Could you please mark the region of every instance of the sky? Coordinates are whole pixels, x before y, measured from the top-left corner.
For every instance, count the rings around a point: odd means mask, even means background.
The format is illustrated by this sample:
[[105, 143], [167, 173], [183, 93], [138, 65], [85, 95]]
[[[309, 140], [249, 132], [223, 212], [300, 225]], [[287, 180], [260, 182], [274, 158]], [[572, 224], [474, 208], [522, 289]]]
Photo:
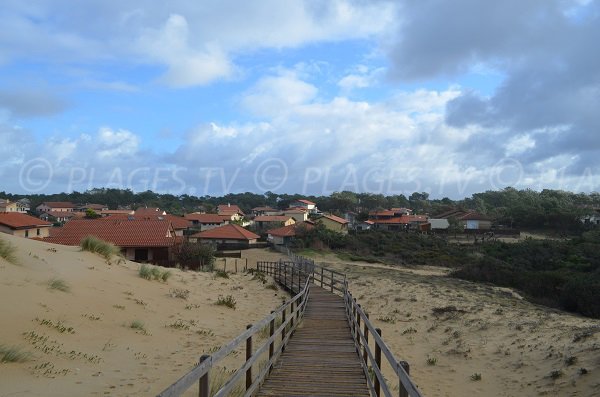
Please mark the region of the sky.
[[203, 196], [250, 191], [323, 195], [345, 190], [393, 195], [427, 191], [434, 198], [461, 198], [480, 191], [508, 187], [589, 192], [600, 191], [600, 0], [506, 0], [499, 2], [475, 0], [276, 0], [136, 1], [4, 0], [0, 8], [0, 155], [0, 190], [21, 194], [71, 192], [103, 187]]

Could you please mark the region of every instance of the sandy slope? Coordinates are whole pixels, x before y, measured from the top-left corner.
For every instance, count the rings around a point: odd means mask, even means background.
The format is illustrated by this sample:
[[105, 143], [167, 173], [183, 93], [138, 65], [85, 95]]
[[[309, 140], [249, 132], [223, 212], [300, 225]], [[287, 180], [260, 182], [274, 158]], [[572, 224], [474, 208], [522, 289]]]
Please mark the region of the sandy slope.
[[[445, 269], [431, 268], [396, 268], [357, 262], [346, 263], [331, 255], [315, 258], [324, 265], [344, 271], [349, 275], [351, 292], [369, 313], [376, 326], [382, 329], [384, 338], [398, 358], [410, 361], [412, 377], [426, 396], [600, 396], [600, 321], [586, 318], [531, 304], [510, 290], [447, 278]], [[432, 309], [455, 306], [457, 311], [435, 315]], [[470, 380], [474, 373], [481, 373], [481, 381]], [[560, 377], [553, 379], [549, 376], [552, 371], [560, 371]], [[428, 357], [436, 360], [435, 365], [427, 365]], [[571, 366], [566, 362], [568, 357], [575, 357]], [[589, 372], [581, 376], [579, 368], [584, 368]], [[388, 379], [394, 378], [388, 370]]]
[[[264, 285], [245, 274], [232, 275], [230, 279], [215, 278], [214, 274], [187, 272], [172, 269], [173, 275], [167, 283], [144, 280], [137, 275], [138, 265], [131, 262], [108, 265], [102, 257], [81, 251], [76, 247], [67, 247], [0, 235], [18, 248], [19, 265], [10, 264], [0, 258], [0, 345], [17, 345], [32, 353], [32, 359], [23, 363], [0, 363], [0, 396], [154, 395], [181, 376], [203, 353], [216, 349], [243, 331], [248, 323], [259, 320], [281, 304], [282, 292], [266, 289]], [[219, 295], [231, 295], [238, 301], [236, 310], [214, 304]], [[47, 282], [54, 278], [64, 280], [70, 288], [69, 292], [50, 289]], [[171, 296], [172, 289], [190, 290], [186, 300]], [[143, 321], [146, 332], [128, 327], [135, 320]], [[230, 356], [225, 364], [235, 368], [238, 354]], [[254, 261], [261, 258], [259, 252], [248, 252]], [[73, 330], [60, 332], [60, 326]]]

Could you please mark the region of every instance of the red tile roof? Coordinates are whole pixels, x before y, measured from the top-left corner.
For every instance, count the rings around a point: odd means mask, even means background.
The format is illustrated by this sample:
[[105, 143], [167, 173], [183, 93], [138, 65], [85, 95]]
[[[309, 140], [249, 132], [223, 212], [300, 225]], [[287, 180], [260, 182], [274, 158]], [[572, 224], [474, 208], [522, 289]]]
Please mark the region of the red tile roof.
[[39, 227], [48, 227], [52, 225], [51, 223], [37, 218], [26, 214], [12, 212], [10, 213], [0, 213], [0, 225], [4, 225], [12, 229], [17, 229]]
[[278, 211], [278, 210], [271, 207], [265, 206], [263, 207], [256, 207], [251, 210], [253, 211], [257, 211], [270, 212], [274, 212]]
[[201, 232], [195, 234], [191, 236], [202, 239], [212, 239], [235, 240], [254, 240], [260, 237], [254, 233], [249, 231], [238, 225], [233, 224], [229, 224], [223, 226]]
[[412, 222], [427, 222], [429, 218], [425, 215], [404, 215], [400, 217], [396, 217], [385, 219], [373, 219], [372, 221], [376, 224], [408, 224]]
[[268, 216], [270, 215], [266, 215], [262, 216], [258, 216], [254, 218], [254, 221], [259, 222], [285, 222], [289, 220], [289, 219], [293, 219], [292, 217], [283, 215], [276, 215]]
[[395, 211], [391, 210], [381, 210], [377, 211], [371, 211], [369, 212], [369, 216], [393, 216], [397, 213]]
[[267, 233], [274, 236], [281, 237], [292, 237], [296, 236], [297, 232], [300, 230], [310, 230], [315, 227], [310, 223], [304, 222], [294, 224], [274, 229], [268, 230]]
[[307, 209], [303, 207], [291, 207], [287, 209], [282, 212], [289, 213], [287, 212], [298, 213], [306, 213], [307, 211]]
[[217, 206], [217, 212], [220, 214], [227, 211], [227, 212], [232, 211], [235, 213], [240, 213], [238, 214], [244, 215], [244, 213], [239, 207], [239, 206], [231, 204], [222, 204]]
[[59, 218], [65, 218], [84, 217], [86, 213], [77, 213], [69, 211], [47, 211], [43, 214], [47, 214], [52, 217]]
[[45, 202], [41, 203], [44, 204], [49, 207], [52, 208], [75, 208], [75, 204], [74, 204], [71, 202]]
[[135, 215], [140, 216], [145, 216], [162, 215], [166, 214], [166, 211], [164, 211], [157, 207], [140, 207], [135, 210]]
[[346, 224], [350, 222], [345, 219], [334, 215], [323, 215], [323, 217], [333, 221], [337, 223], [344, 224]]
[[299, 200], [294, 200], [294, 202], [299, 202], [309, 205], [315, 205], [317, 204], [313, 202], [305, 199], [297, 199]]
[[470, 212], [458, 217], [459, 220], [482, 220], [486, 221], [491, 220], [491, 218], [485, 215], [475, 212]]
[[113, 244], [119, 247], [165, 247], [172, 246], [175, 241], [171, 231], [172, 229], [171, 223], [167, 220], [136, 220], [114, 219], [110, 217], [101, 219], [87, 220], [73, 220], [67, 223], [44, 241], [65, 245], [79, 245], [80, 241], [87, 236], [91, 235]]
[[184, 218], [190, 221], [197, 221], [200, 223], [222, 223], [224, 222], [223, 217], [217, 214], [202, 214], [192, 213], [190, 214], [186, 214], [185, 213]]

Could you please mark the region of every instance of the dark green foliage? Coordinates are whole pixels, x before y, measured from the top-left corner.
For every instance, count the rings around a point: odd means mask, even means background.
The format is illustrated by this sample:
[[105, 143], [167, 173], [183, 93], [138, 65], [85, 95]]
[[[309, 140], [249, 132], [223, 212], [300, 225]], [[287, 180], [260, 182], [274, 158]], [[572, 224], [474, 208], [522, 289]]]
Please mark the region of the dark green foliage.
[[502, 286], [517, 288], [526, 294], [534, 301], [592, 317], [600, 318], [600, 231], [585, 232], [579, 237], [568, 241], [530, 240], [515, 244], [489, 243], [481, 246], [483, 257], [467, 263], [464, 267], [454, 272], [453, 276], [469, 280], [487, 282]]
[[175, 254], [178, 263], [185, 268], [193, 270], [212, 270], [215, 259], [215, 250], [212, 245], [197, 243], [192, 243], [184, 241], [178, 248]]

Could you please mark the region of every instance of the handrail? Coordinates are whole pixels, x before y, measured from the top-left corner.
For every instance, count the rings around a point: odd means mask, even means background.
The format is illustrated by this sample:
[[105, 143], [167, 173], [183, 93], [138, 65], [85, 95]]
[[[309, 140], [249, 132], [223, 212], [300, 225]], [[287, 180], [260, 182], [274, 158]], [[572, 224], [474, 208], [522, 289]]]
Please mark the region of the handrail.
[[[313, 260], [305, 258], [294, 253], [286, 247], [275, 247], [281, 252], [288, 255], [296, 267], [306, 269], [312, 269], [312, 278], [313, 282], [329, 289], [333, 292], [340, 292], [345, 302], [347, 316], [357, 351], [362, 357], [361, 363], [366, 376], [371, 395], [379, 397], [382, 393], [387, 397], [392, 395], [388, 380], [384, 377], [381, 368], [381, 353], [394, 371], [398, 380], [399, 397], [423, 397], [409, 375], [410, 367], [408, 362], [398, 360], [384, 341], [381, 335], [381, 329], [375, 327], [371, 322], [367, 314], [352, 296], [349, 290], [346, 275], [315, 264]], [[370, 350], [369, 342], [370, 337], [372, 339], [375, 351]], [[371, 379], [370, 371], [372, 371], [373, 379]], [[364, 328], [361, 330], [361, 323]]]
[[[194, 384], [199, 382], [199, 397], [209, 397], [209, 376], [211, 368], [237, 348], [242, 342], [246, 341], [246, 361], [214, 395], [219, 397], [227, 395], [236, 385], [239, 380], [246, 374], [246, 391], [244, 396], [251, 396], [263, 381], [277, 359], [285, 349], [291, 336], [298, 325], [299, 319], [303, 317], [310, 291], [309, 287], [312, 282], [312, 275], [305, 273], [303, 287], [300, 291], [300, 281], [297, 285], [299, 290], [296, 295], [270, 314], [254, 325], [248, 325], [247, 330], [232, 340], [227, 344], [211, 355], [202, 355], [198, 364], [174, 383], [156, 396], [161, 397], [167, 397], [180, 396]], [[252, 350], [252, 340], [254, 335], [268, 325], [270, 327], [269, 338], [256, 350]], [[252, 368], [258, 358], [269, 349], [269, 359], [257, 377], [252, 377]], [[281, 325], [275, 330], [275, 321], [278, 316], [281, 316]], [[282, 341], [277, 350], [274, 349], [274, 343], [279, 337]], [[288, 307], [290, 314], [287, 318]], [[294, 290], [292, 284], [290, 290]]]

